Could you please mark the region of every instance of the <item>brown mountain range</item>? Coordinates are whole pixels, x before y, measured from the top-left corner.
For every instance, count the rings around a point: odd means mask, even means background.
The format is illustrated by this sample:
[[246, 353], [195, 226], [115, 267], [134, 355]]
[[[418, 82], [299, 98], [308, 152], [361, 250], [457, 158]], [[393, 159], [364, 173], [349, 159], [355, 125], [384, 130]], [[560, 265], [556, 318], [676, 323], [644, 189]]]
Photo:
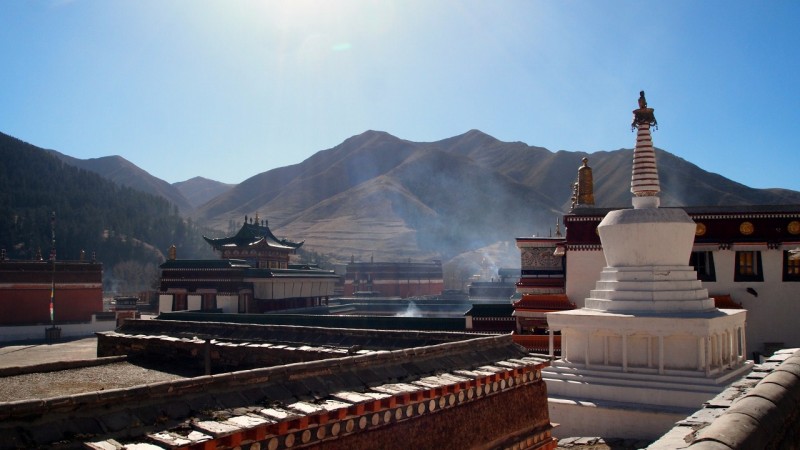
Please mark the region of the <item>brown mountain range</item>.
[[[597, 207], [626, 207], [630, 205], [631, 149], [591, 153], [561, 151], [555, 152], [518, 142], [503, 142], [476, 130], [435, 142], [410, 142], [384, 132], [368, 131], [348, 139], [333, 148], [321, 151], [299, 164], [269, 170], [233, 186], [199, 177], [171, 185], [118, 156], [81, 160], [53, 151], [62, 161], [99, 174], [119, 184], [164, 197], [179, 207], [181, 213], [192, 217], [197, 225], [213, 227], [221, 237], [246, 216], [260, 215], [279, 236], [306, 242], [305, 248], [343, 262], [350, 259], [402, 260], [449, 259], [461, 254], [494, 254], [490, 258], [502, 260], [501, 265], [513, 265], [519, 258], [513, 243], [514, 237], [551, 234], [559, 217], [569, 209], [571, 189], [583, 157], [588, 157], [594, 172]], [[665, 151], [657, 150], [664, 206], [697, 206], [759, 204], [800, 204], [800, 192], [780, 189], [753, 189], [704, 170]]]
[[[594, 174], [597, 205], [605, 207], [630, 206], [631, 149], [589, 153], [563, 151], [555, 152], [517, 142], [502, 142], [475, 129], [464, 134], [436, 142], [422, 143], [406, 141], [383, 132], [369, 131], [350, 138], [333, 148], [321, 151], [299, 164], [275, 169], [254, 176], [196, 209], [192, 216], [199, 222], [226, 231], [231, 220], [241, 221], [245, 215], [266, 217], [277, 235], [306, 241], [305, 248], [330, 255], [339, 260], [359, 259], [394, 260], [437, 258], [446, 260], [461, 253], [520, 236], [545, 235], [553, 230], [557, 219], [569, 208], [571, 189], [583, 157], [588, 157]], [[800, 202], [800, 191], [753, 189], [702, 169], [665, 151], [657, 150], [664, 206], [764, 204], [788, 204]]]

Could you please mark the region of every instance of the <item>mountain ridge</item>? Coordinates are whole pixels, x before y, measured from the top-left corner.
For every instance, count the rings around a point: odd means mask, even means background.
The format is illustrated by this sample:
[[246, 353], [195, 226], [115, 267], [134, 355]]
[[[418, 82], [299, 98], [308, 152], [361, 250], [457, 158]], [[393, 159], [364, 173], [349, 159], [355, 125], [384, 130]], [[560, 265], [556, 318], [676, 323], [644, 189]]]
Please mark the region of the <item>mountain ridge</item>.
[[172, 184], [183, 196], [189, 203], [193, 209], [204, 204], [233, 188], [236, 185], [225, 183], [198, 176], [181, 182], [177, 182]]
[[120, 185], [165, 198], [174, 205], [184, 214], [190, 213], [193, 209], [192, 205], [176, 187], [165, 181], [150, 174], [146, 171], [121, 156], [115, 155], [86, 159], [80, 159], [69, 156], [54, 150], [46, 150], [68, 164], [100, 175]]
[[[587, 157], [594, 174], [594, 191], [598, 207], [630, 207], [631, 148], [590, 153], [550, 150], [517, 142], [504, 142], [475, 129], [434, 142], [415, 142], [402, 139], [383, 131], [369, 130], [348, 138], [330, 149], [321, 150], [300, 163], [268, 170], [232, 186], [199, 177], [172, 185], [190, 206], [188, 215], [199, 225], [213, 227], [221, 236], [234, 230], [245, 215], [259, 214], [279, 236], [306, 241], [305, 247], [339, 261], [350, 259], [356, 253], [386, 260], [415, 258], [446, 259], [522, 235], [545, 234], [570, 207], [573, 184], [582, 158]], [[662, 188], [662, 206], [701, 206], [755, 204], [800, 204], [800, 192], [780, 188], [754, 189], [702, 169], [664, 150], [656, 149]], [[216, 195], [192, 196], [202, 186], [218, 190]], [[109, 178], [121, 179], [121, 174], [107, 168]], [[134, 174], [141, 173], [129, 167], [120, 173]]]

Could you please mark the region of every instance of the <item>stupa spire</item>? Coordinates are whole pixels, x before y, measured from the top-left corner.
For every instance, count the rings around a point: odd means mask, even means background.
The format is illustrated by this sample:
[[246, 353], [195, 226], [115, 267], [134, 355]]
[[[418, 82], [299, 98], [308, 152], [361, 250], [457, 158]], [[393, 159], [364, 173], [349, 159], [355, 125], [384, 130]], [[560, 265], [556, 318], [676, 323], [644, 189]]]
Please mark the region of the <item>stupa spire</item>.
[[654, 109], [648, 107], [644, 91], [640, 91], [640, 96], [638, 100], [639, 108], [633, 111], [634, 116], [631, 127], [637, 130], [637, 139], [634, 151], [631, 185], [631, 191], [633, 195], [633, 208], [657, 208], [660, 202], [659, 200], [660, 186], [655, 156], [650, 129], [652, 125], [657, 128], [657, 122], [654, 115]]

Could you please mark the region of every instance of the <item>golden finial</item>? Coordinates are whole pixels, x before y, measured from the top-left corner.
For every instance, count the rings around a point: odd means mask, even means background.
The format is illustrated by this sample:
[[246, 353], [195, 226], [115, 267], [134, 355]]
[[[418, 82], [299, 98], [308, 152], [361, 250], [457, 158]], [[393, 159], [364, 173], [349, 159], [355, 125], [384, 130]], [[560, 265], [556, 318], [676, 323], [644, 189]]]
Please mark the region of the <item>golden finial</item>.
[[583, 164], [578, 171], [578, 177], [576, 197], [576, 205], [581, 206], [594, 206], [595, 202], [593, 192], [593, 177], [592, 170], [588, 165], [588, 158], [585, 157], [581, 159]]
[[644, 124], [658, 129], [657, 121], [654, 115], [654, 109], [647, 107], [647, 103], [644, 91], [640, 91], [640, 95], [638, 102], [639, 108], [633, 111], [634, 117], [631, 125], [632, 131], [638, 127], [638, 125]]

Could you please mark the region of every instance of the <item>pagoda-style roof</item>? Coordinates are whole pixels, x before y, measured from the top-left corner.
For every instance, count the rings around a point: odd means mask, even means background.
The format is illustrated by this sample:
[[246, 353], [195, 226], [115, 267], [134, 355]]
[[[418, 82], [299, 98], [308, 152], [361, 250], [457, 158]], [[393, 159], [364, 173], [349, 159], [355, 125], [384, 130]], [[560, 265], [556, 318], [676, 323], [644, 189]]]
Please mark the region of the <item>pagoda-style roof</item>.
[[294, 250], [302, 246], [303, 242], [296, 242], [285, 239], [280, 239], [275, 236], [266, 224], [250, 223], [245, 222], [239, 231], [234, 236], [219, 238], [211, 238], [203, 236], [204, 240], [217, 250], [221, 250], [224, 247], [250, 247], [258, 245], [290, 250]]

